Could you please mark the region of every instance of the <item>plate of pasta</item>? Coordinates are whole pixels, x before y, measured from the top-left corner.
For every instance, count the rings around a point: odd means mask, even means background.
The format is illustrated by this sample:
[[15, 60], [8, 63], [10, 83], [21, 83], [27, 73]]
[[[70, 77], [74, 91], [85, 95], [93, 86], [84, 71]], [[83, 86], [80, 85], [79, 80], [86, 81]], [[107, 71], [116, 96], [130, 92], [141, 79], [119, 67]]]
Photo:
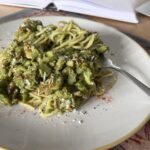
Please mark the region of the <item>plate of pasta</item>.
[[42, 150], [54, 149], [58, 150], [95, 149], [105, 149], [116, 145], [128, 138], [141, 128], [149, 118], [150, 108], [149, 96], [148, 96], [129, 80], [113, 70], [107, 68], [103, 68], [103, 56], [110, 57], [114, 62], [127, 70], [144, 83], [149, 85], [150, 81], [149, 75], [150, 73], [149, 66], [150, 64], [149, 57], [143, 49], [134, 41], [119, 31], [106, 25], [88, 20], [71, 17], [60, 17], [52, 16], [50, 17], [38, 17], [25, 19], [21, 19], [6, 23], [0, 25], [0, 118], [0, 145], [9, 149], [22, 150]]

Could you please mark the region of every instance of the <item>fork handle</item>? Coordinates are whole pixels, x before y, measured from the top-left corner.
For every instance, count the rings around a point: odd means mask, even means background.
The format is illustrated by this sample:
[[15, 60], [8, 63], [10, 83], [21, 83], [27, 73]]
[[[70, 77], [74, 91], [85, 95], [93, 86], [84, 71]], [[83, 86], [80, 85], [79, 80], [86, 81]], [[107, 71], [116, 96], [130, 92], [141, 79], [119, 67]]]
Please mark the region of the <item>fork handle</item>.
[[113, 68], [118, 71], [122, 74], [130, 79], [142, 90], [149, 96], [150, 96], [150, 88], [137, 79], [129, 73], [124, 70], [120, 68]]

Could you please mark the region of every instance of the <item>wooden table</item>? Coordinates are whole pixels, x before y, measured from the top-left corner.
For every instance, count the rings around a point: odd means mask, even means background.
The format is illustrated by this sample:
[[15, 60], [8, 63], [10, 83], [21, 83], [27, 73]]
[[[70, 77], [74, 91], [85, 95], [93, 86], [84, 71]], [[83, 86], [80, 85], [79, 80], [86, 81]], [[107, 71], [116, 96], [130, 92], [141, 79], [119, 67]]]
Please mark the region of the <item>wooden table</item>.
[[[101, 17], [85, 16], [88, 18], [92, 20], [94, 20], [98, 22], [104, 23], [108, 25], [110, 25], [122, 31], [135, 35], [148, 41], [150, 41], [150, 17], [147, 17], [143, 15], [138, 14], [138, 17], [140, 22], [137, 24], [127, 23], [119, 21], [112, 20], [108, 19], [100, 18]], [[25, 9], [23, 8], [16, 7], [2, 6], [1, 4], [0, 9], [0, 17], [10, 14], [11, 14], [18, 11]]]

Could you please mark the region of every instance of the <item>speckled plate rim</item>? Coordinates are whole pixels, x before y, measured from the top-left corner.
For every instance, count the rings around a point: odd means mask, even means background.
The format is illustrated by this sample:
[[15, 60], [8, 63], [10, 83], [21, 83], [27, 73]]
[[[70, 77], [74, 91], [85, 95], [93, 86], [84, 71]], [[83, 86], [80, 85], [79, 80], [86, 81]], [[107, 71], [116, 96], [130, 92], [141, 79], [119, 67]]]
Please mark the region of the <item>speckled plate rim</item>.
[[[147, 114], [143, 120], [138, 126], [128, 133], [119, 139], [113, 142], [100, 147], [98, 147], [94, 150], [106, 150], [115, 146], [123, 142], [132, 136], [140, 130], [150, 119], [150, 111], [149, 114]], [[113, 29], [113, 30], [117, 30], [116, 31], [121, 33], [122, 34], [126, 37], [128, 38], [137, 45], [143, 49], [141, 46], [142, 45], [140, 45], [130, 37], [126, 35], [126, 34], [115, 28], [111, 26], [107, 25], [103, 23], [99, 23]], [[81, 19], [82, 20], [89, 21], [93, 22], [98, 23], [100, 22], [92, 20], [86, 18], [82, 18], [69, 16], [63, 16], [61, 15], [53, 16], [53, 15], [49, 17], [56, 17], [69, 18]], [[13, 150], [10, 148], [6, 148], [6, 146], [0, 145], [0, 150]], [[47, 17], [49, 16], [36, 16], [38, 17], [34, 16], [36, 17], [32, 16], [34, 17], [30, 17], [28, 18], [33, 18], [35, 19], [39, 17]], [[11, 21], [10, 20], [9, 23], [12, 22], [22, 19], [25, 19], [23, 18], [18, 18], [20, 19], [16, 19]], [[150, 57], [147, 52], [143, 50], [144, 53]], [[1, 23], [4, 24], [5, 24], [5, 23]], [[6, 24], [7, 23], [8, 23], [7, 21]]]
[[[106, 150], [115, 146], [121, 143], [126, 140], [130, 137], [132, 136], [142, 128], [147, 122], [150, 118], [150, 114], [149, 112], [148, 116], [144, 117], [146, 118], [140, 123], [142, 124], [140, 124], [133, 130], [126, 135], [119, 139], [109, 144], [107, 144], [101, 147], [94, 149], [97, 150]], [[6, 147], [1, 145], [0, 150], [13, 150], [10, 148], [6, 148]]]
[[136, 133], [141, 129], [142, 129], [143, 126], [149, 121], [150, 117], [150, 112], [141, 123], [142, 124], [140, 124], [133, 130], [121, 138], [109, 144], [107, 144], [101, 147], [95, 149], [98, 150], [105, 150], [113, 147], [123, 142], [132, 136]]

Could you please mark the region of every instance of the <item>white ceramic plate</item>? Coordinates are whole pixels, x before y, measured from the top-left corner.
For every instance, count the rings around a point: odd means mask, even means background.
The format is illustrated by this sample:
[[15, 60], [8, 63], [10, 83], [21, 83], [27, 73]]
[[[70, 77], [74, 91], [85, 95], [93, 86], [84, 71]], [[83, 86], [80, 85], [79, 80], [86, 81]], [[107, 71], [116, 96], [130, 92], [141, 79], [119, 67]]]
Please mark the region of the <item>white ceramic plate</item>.
[[[118, 73], [118, 78], [117, 82], [111, 90], [107, 94], [108, 99], [111, 99], [111, 102], [107, 102], [101, 99], [93, 98], [90, 100], [82, 107], [80, 111], [69, 113], [62, 116], [56, 116], [46, 119], [40, 118], [38, 114], [30, 111], [21, 106], [14, 106], [13, 108], [1, 107], [0, 112], [0, 145], [11, 149], [18, 150], [83, 150], [99, 148], [102, 149], [108, 148], [121, 142], [139, 130], [149, 118], [150, 110], [150, 97], [148, 96], [129, 80]], [[67, 17], [39, 17], [35, 19], [43, 20], [44, 24], [55, 23], [61, 20], [73, 20], [82, 27], [92, 31], [100, 33], [103, 40], [110, 48], [111, 58], [119, 65], [125, 69], [147, 85], [150, 85], [150, 58], [140, 46], [128, 37], [115, 29], [111, 27], [98, 23], [83, 19]], [[12, 34], [21, 23], [24, 20], [17, 20], [15, 21], [0, 25], [0, 32], [1, 46], [6, 46], [12, 37]]]

